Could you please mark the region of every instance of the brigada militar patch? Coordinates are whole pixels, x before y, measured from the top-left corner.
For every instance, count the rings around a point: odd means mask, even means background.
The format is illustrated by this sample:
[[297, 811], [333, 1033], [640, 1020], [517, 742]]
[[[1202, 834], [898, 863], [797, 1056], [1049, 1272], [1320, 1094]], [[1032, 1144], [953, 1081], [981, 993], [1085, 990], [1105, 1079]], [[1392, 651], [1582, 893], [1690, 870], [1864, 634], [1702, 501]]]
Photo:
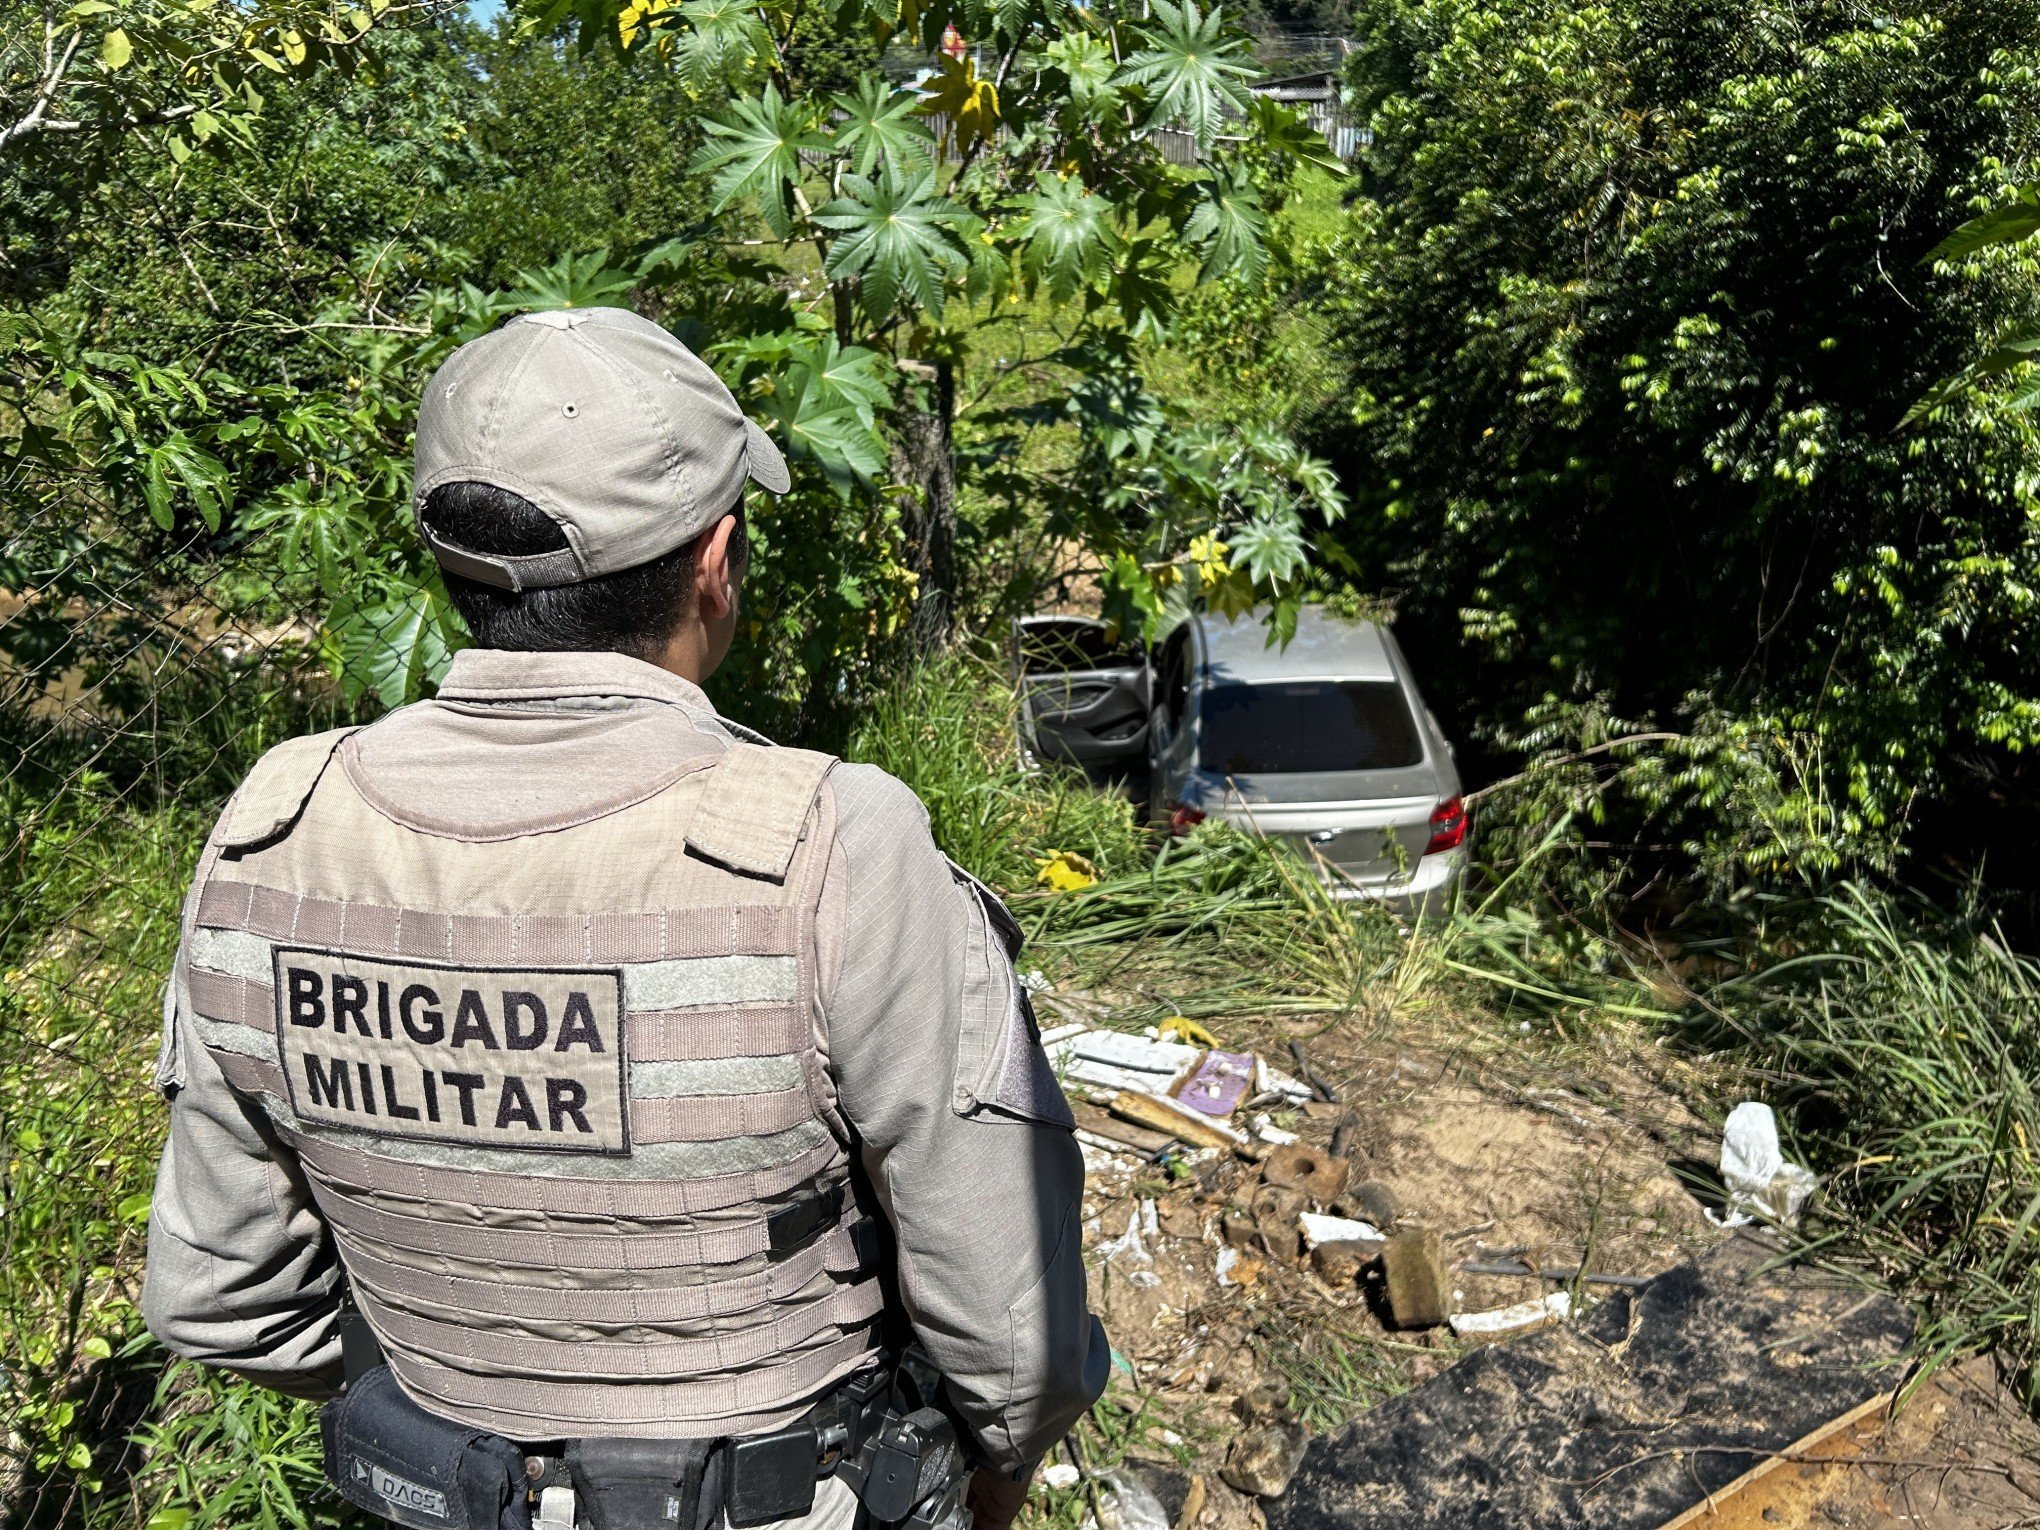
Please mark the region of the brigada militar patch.
[[618, 1155], [630, 1153], [621, 975], [619, 970], [459, 968], [414, 962], [394, 963], [331, 951], [278, 947], [273, 953], [279, 1053], [294, 1111], [304, 1122], [382, 1135], [486, 1147]]

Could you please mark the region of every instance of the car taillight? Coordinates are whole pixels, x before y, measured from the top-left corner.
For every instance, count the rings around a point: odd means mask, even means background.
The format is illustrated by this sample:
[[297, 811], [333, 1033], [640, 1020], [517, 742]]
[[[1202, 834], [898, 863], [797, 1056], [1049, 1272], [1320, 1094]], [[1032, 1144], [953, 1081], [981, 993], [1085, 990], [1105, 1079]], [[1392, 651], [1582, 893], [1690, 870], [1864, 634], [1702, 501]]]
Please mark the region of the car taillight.
[[1172, 805], [1170, 824], [1172, 834], [1180, 836], [1188, 832], [1190, 828], [1204, 821], [1206, 816], [1204, 812], [1193, 806], [1179, 802]]
[[1424, 853], [1427, 855], [1455, 849], [1464, 842], [1468, 824], [1467, 814], [1462, 798], [1456, 795], [1441, 802], [1432, 812], [1429, 819], [1430, 837]]

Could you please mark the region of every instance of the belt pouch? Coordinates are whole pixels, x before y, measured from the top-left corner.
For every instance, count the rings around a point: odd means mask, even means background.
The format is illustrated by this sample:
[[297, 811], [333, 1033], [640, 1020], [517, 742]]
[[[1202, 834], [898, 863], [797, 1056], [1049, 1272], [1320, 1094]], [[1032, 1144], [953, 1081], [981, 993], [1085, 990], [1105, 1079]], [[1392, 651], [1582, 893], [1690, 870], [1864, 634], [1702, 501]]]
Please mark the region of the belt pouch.
[[577, 1494], [578, 1519], [592, 1530], [703, 1530], [720, 1520], [723, 1509], [723, 1457], [715, 1440], [690, 1439], [673, 1441], [591, 1438], [567, 1442], [564, 1462]]
[[504, 1438], [427, 1413], [405, 1394], [386, 1365], [372, 1369], [350, 1383], [344, 1395], [322, 1409], [321, 1429], [327, 1475], [349, 1502], [414, 1530], [530, 1530], [522, 1450]]

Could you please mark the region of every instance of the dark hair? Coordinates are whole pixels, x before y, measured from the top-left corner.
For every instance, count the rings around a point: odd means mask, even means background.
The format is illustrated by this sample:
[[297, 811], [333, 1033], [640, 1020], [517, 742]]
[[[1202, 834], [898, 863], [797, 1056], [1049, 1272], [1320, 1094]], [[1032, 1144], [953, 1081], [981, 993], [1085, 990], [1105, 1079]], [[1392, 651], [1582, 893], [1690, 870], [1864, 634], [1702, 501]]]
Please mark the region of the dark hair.
[[[487, 584], [442, 568], [441, 575], [450, 597], [478, 647], [518, 651], [614, 651], [651, 659], [672, 639], [691, 606], [693, 575], [702, 539], [698, 537], [646, 563], [570, 585], [517, 592]], [[554, 551], [570, 545], [563, 530], [548, 514], [522, 496], [490, 484], [468, 481], [444, 484], [427, 495], [423, 517], [440, 538], [475, 552], [514, 556]], [[732, 562], [742, 563], [747, 551], [741, 495], [733, 509], [738, 523], [731, 544]]]

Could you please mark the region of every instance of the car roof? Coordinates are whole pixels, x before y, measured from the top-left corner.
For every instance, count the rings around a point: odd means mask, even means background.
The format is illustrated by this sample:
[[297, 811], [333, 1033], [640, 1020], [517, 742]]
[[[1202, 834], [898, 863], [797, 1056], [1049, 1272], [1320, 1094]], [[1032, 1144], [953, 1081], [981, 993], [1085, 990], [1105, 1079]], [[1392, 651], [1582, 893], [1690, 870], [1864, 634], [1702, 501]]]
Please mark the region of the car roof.
[[1234, 619], [1207, 612], [1191, 618], [1202, 634], [1208, 665], [1214, 679], [1244, 683], [1322, 678], [1388, 681], [1398, 678], [1382, 629], [1376, 623], [1344, 619], [1313, 606], [1300, 611], [1295, 636], [1286, 647], [1269, 643], [1268, 610], [1264, 606]]

